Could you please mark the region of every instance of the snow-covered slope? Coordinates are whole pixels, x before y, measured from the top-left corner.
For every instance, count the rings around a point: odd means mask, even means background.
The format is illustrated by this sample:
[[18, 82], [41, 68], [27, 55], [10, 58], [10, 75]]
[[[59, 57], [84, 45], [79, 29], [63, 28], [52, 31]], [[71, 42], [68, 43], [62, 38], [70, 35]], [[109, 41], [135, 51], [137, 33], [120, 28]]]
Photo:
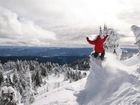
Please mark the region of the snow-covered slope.
[[120, 61], [116, 59], [115, 55], [108, 53], [106, 55], [107, 59], [106, 60], [102, 62], [100, 60], [94, 59], [91, 55], [90, 60], [90, 72], [87, 78], [85, 78], [76, 82], [71, 83], [51, 91], [43, 94], [37, 98], [35, 103], [31, 104], [34, 105], [140, 105], [140, 85], [139, 87], [140, 81], [140, 62], [138, 62], [138, 59], [136, 56], [133, 56], [133, 61], [137, 60], [134, 64], [134, 62], [131, 63], [131, 60], [127, 60], [123, 62]]
[[132, 104], [138, 105], [140, 104], [140, 100], [139, 99], [140, 95], [139, 90], [140, 90], [139, 83], [140, 83], [139, 78], [139, 72], [140, 68], [139, 67], [139, 62], [136, 66], [136, 64], [129, 66], [127, 66], [123, 64], [115, 58], [115, 56], [111, 54], [107, 54], [107, 58], [106, 61], [102, 62], [102, 67], [97, 65], [97, 60], [96, 62], [92, 56], [91, 59], [91, 63], [90, 74], [89, 74], [85, 88], [85, 90], [87, 93], [86, 99], [84, 104], [82, 105], [134, 105]]
[[31, 105], [78, 105], [78, 102], [76, 101], [78, 96], [77, 95], [80, 90], [83, 90], [86, 82], [86, 78], [85, 78], [83, 79], [82, 79], [77, 82], [70, 83], [60, 87], [61, 88], [53, 89], [53, 90], [43, 94], [36, 98], [36, 102]]

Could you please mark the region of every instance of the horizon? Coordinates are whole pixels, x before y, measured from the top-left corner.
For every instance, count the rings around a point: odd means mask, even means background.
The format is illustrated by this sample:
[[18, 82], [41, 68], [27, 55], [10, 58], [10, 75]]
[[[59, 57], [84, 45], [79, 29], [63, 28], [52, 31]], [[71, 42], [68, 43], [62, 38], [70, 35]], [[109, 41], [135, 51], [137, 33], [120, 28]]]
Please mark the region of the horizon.
[[[58, 47], [57, 46], [55, 47], [42, 46], [20, 46], [16, 45], [18, 46], [0, 46], [1, 47], [10, 47], [14, 48], [15, 47], [19, 47], [20, 49], [20, 47], [33, 48], [89, 48], [93, 49], [93, 47], [94, 46], [90, 45], [86, 47], [81, 47], [83, 46], [79, 47], [60, 47], [62, 46]], [[137, 48], [138, 50], [138, 47], [134, 45], [120, 45], [120, 48]]]

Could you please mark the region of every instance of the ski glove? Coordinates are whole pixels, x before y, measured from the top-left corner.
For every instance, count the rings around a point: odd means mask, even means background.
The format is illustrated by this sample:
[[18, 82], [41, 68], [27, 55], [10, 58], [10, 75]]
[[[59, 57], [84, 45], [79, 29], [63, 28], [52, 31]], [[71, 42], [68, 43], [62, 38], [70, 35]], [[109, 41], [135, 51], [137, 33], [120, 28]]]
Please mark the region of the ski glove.
[[87, 40], [90, 38], [86, 37]]

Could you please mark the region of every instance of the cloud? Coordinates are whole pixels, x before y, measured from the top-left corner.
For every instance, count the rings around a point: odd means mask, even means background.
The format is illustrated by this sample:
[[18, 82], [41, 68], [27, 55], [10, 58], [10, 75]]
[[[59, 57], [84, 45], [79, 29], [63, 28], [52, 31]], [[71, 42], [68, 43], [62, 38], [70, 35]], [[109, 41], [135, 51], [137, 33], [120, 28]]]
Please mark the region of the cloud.
[[[139, 4], [138, 0], [105, 0], [107, 1], [101, 0], [0, 0], [0, 3], [3, 8], [0, 8], [0, 39], [3, 40], [3, 44], [7, 44], [10, 45], [9, 41], [15, 41], [10, 44], [13, 45], [21, 45], [54, 46], [61, 46], [65, 47], [70, 46], [86, 46], [87, 44], [85, 40], [85, 36], [91, 36], [99, 34], [99, 27], [104, 25], [104, 22], [109, 27], [118, 30], [118, 34], [123, 34], [127, 37], [134, 36], [130, 29], [132, 24], [139, 24], [138, 18], [140, 18], [139, 13]], [[4, 42], [5, 39], [5, 43]]]
[[127, 44], [125, 43], [129, 44], [132, 44], [133, 43], [134, 45], [135, 41], [135, 37], [128, 36], [130, 37], [126, 36], [128, 37], [121, 37], [120, 41], [122, 42], [120, 43]]
[[[24, 18], [18, 18], [18, 15], [16, 13], [12, 12], [11, 11], [1, 7], [0, 10], [0, 40], [2, 40], [8, 43], [5, 43], [5, 45], [9, 45], [15, 43], [15, 45], [24, 45], [23, 43], [25, 42], [26, 44], [25, 45], [39, 45], [41, 46], [43, 41], [43, 45], [45, 45], [45, 42], [47, 46], [48, 44], [48, 42], [46, 41], [52, 40], [56, 40], [56, 34], [53, 32], [46, 30], [39, 26], [34, 23], [35, 22]], [[22, 39], [22, 43], [19, 42], [21, 42], [21, 41]], [[28, 39], [28, 43], [27, 42]], [[11, 44], [10, 42], [11, 40]]]
[[140, 17], [140, 6], [139, 8], [140, 3], [139, 0], [118, 0], [120, 4], [121, 7], [123, 7], [122, 12], [121, 11], [118, 15], [119, 20], [121, 20], [122, 22], [122, 20], [127, 23], [130, 24], [130, 28], [132, 24], [133, 25], [134, 24], [139, 25], [140, 23], [139, 19]]
[[105, 0], [107, 1], [101, 0], [58, 0], [35, 0], [37, 1], [31, 0], [26, 0], [22, 1], [16, 0], [8, 1], [10, 0], [1, 0], [1, 5], [5, 6], [4, 7], [9, 9], [17, 13], [18, 15], [29, 18], [30, 19], [35, 21], [39, 20], [46, 23], [46, 27], [49, 27], [49, 25], [54, 26], [70, 26], [74, 24], [81, 23], [85, 24], [85, 23], [94, 25], [95, 24], [100, 25], [107, 22], [112, 22], [117, 20], [117, 18], [115, 16], [122, 10], [119, 6], [121, 5], [115, 0]]

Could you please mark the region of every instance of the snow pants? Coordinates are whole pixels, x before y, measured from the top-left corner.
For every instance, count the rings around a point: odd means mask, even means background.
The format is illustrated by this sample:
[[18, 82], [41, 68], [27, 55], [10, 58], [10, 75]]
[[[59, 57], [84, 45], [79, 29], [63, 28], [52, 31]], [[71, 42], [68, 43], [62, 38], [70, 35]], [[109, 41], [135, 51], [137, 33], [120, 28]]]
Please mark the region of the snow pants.
[[[98, 52], [94, 52], [93, 54], [96, 59], [98, 57], [100, 53]], [[101, 55], [100, 58], [103, 59], [104, 59], [105, 53], [105, 49], [102, 53], [101, 51]]]

